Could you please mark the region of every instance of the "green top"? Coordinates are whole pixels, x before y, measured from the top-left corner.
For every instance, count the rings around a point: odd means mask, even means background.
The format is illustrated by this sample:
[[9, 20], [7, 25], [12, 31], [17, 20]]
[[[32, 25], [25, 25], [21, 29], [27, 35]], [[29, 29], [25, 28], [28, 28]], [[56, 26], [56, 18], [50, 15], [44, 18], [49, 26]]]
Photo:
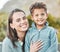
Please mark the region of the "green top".
[[2, 47], [2, 52], [22, 52], [22, 45], [23, 45], [21, 41], [15, 42], [17, 46], [18, 47], [14, 48], [12, 43], [10, 39], [7, 37], [3, 40]]

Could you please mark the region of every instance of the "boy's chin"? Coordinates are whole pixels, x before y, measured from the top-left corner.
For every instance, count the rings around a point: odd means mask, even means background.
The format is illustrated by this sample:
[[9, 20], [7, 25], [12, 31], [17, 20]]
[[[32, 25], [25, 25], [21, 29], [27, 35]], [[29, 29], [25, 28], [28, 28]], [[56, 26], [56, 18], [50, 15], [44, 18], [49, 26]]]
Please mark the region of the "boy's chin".
[[37, 25], [41, 26], [45, 24], [43, 23], [38, 23]]

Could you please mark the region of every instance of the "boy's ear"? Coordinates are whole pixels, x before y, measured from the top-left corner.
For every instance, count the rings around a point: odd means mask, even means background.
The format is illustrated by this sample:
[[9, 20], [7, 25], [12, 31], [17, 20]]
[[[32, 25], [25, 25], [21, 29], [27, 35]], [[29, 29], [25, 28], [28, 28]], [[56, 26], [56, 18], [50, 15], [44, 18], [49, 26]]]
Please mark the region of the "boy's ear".
[[48, 13], [46, 14], [47, 16], [48, 18]]
[[12, 23], [10, 23], [10, 27], [14, 29], [14, 27]]

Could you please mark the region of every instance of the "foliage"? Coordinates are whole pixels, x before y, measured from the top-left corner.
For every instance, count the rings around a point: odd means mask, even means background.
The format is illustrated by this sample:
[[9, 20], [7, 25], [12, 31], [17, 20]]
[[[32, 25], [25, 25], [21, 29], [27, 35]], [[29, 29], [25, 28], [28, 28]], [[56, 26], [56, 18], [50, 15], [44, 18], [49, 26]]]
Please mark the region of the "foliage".
[[3, 12], [1, 12], [0, 15], [0, 41], [2, 41], [5, 37], [6, 31], [7, 19], [8, 14]]

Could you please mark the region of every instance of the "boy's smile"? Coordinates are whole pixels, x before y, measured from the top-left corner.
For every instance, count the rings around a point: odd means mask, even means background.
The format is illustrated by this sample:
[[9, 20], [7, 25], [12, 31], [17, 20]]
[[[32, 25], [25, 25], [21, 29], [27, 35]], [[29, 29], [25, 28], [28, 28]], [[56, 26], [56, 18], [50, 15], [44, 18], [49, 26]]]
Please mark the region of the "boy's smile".
[[42, 25], [46, 22], [47, 16], [47, 14], [43, 8], [39, 9], [34, 9], [33, 13], [32, 14], [32, 19], [36, 24], [37, 25]]

